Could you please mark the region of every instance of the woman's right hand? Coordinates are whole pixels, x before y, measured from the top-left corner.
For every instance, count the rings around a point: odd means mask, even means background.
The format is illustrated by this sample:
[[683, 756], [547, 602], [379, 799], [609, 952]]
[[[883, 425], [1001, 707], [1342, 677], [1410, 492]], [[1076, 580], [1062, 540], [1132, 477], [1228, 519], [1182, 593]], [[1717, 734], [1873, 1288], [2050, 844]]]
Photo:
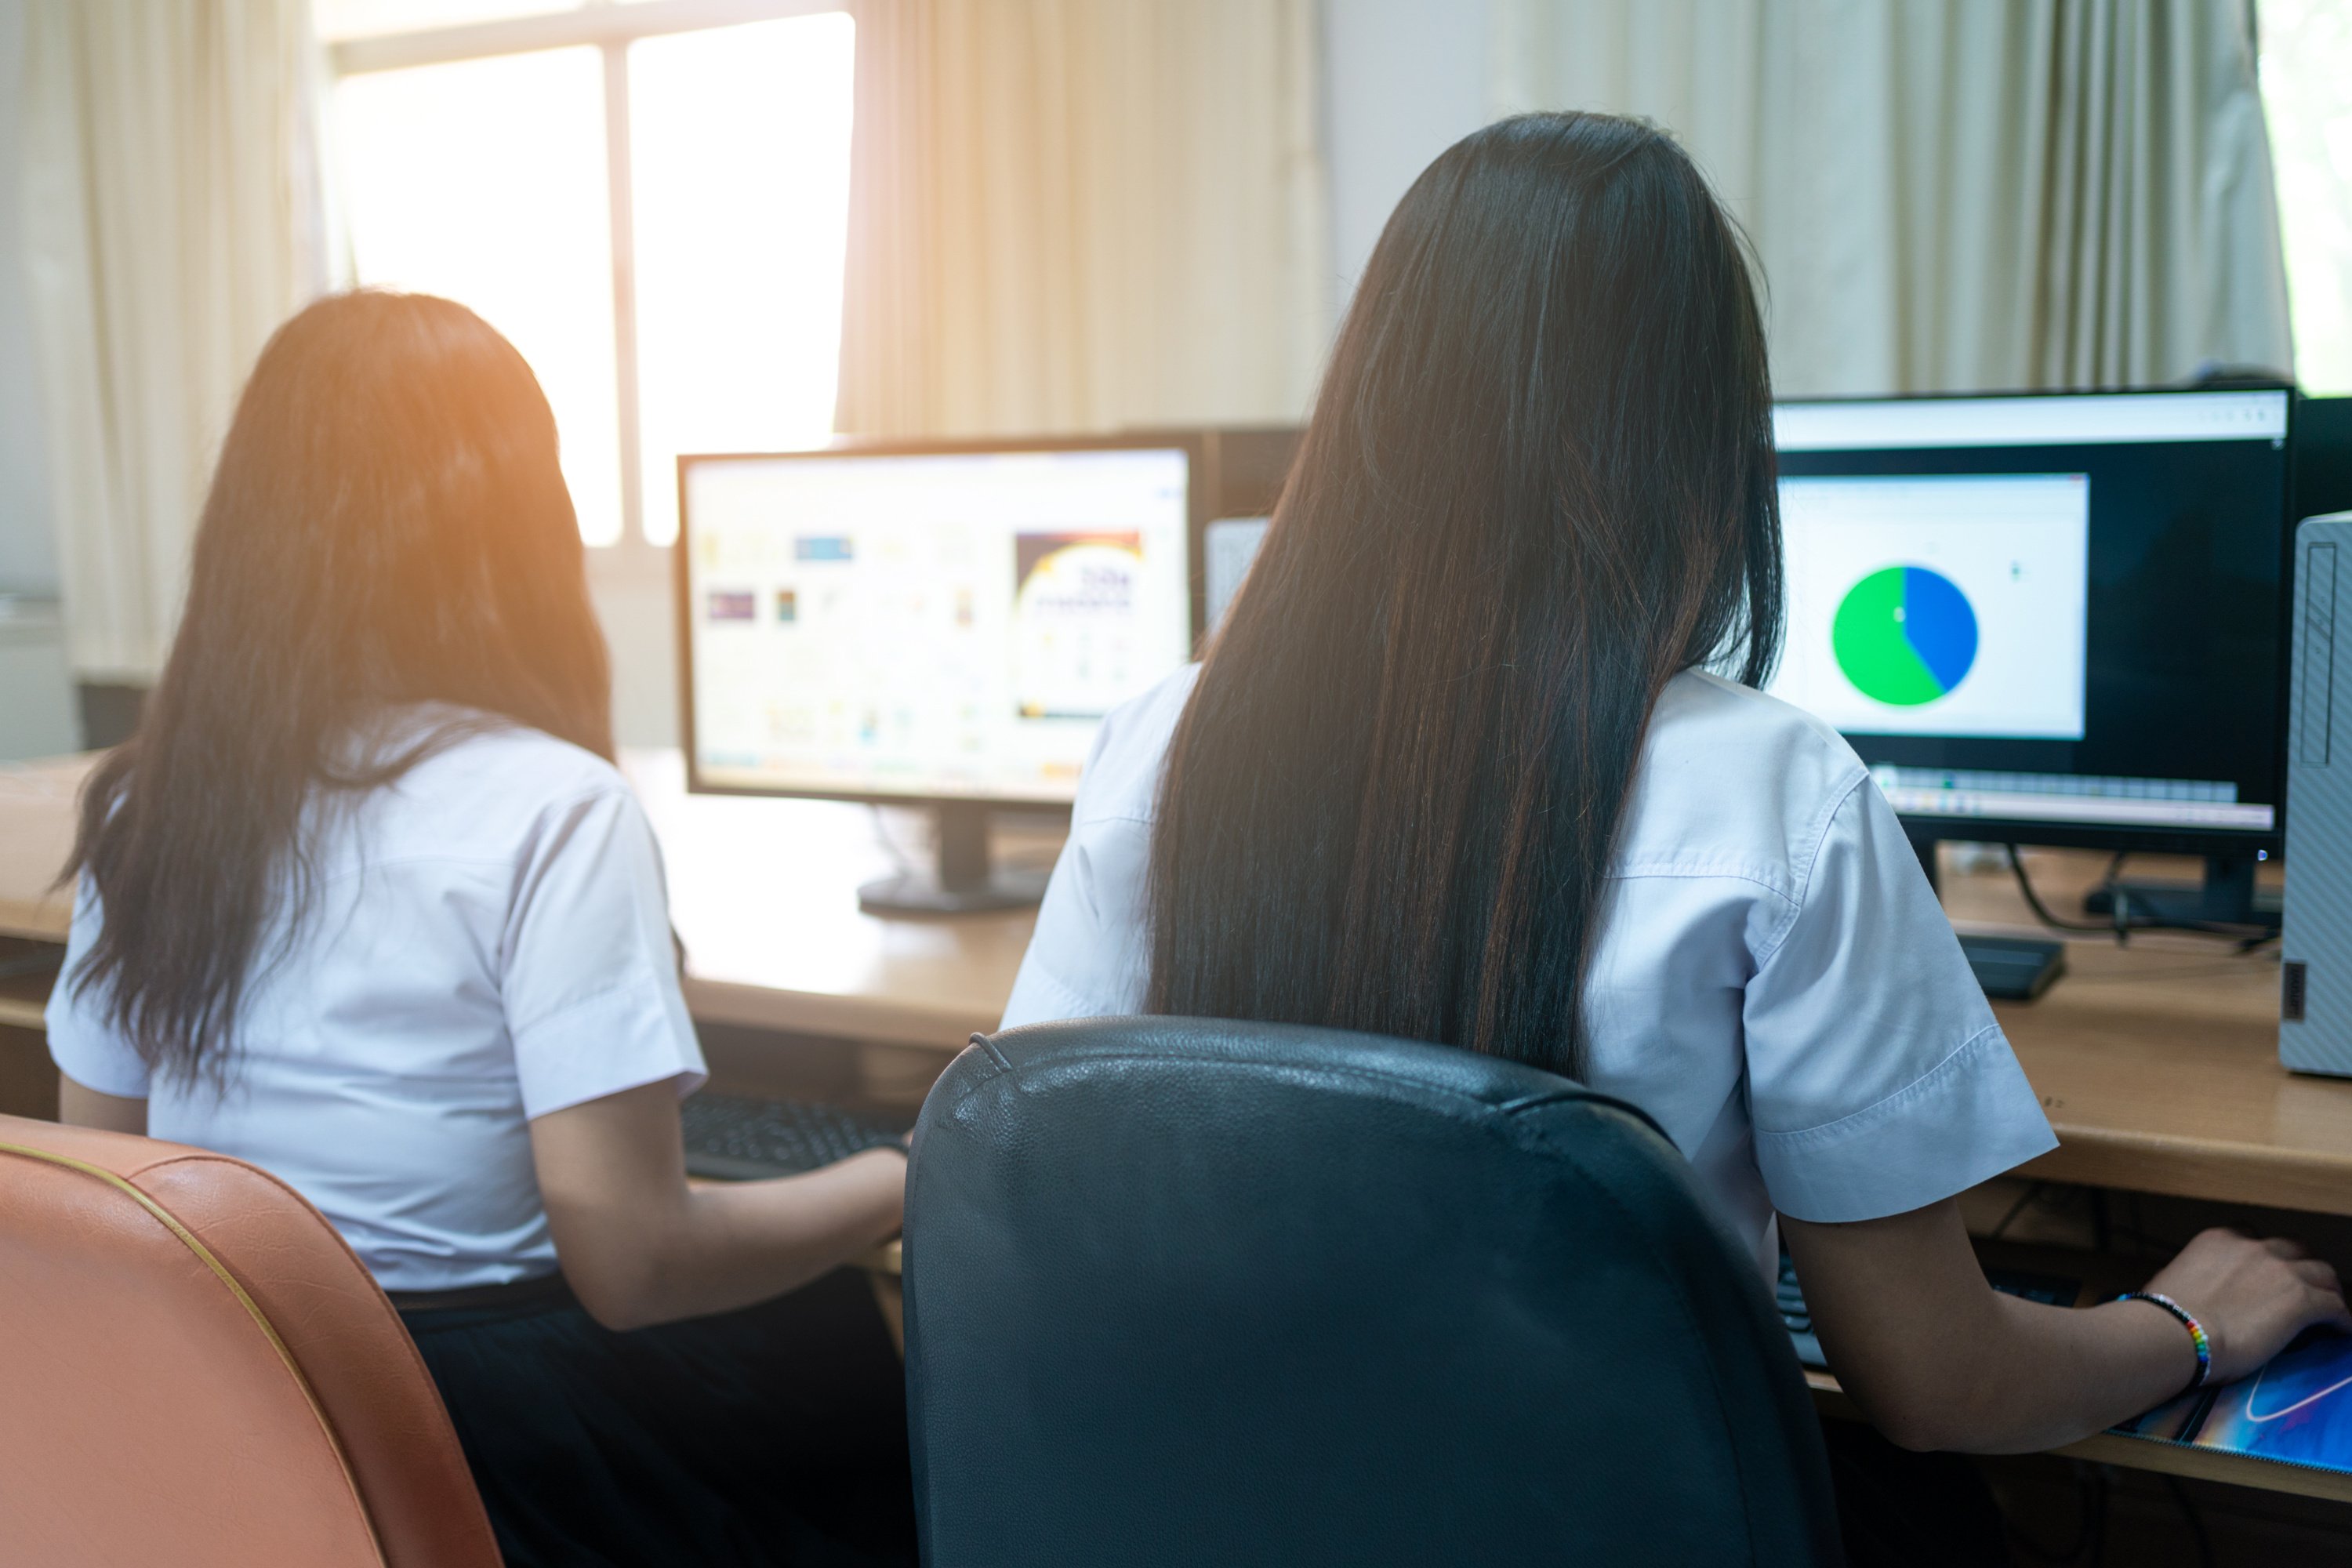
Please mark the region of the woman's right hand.
[[[1870, 1221], [1823, 1224], [1782, 1215], [1782, 1226], [1831, 1368], [1864, 1415], [1902, 1447], [1979, 1452], [2021, 1452], [2063, 1446], [2158, 1405], [2183, 1391], [2197, 1369], [2193, 1343], [2179, 1323], [2153, 1303], [2127, 1301], [2074, 1310], [2000, 1294], [1990, 1288], [1953, 1199], [1908, 1213]], [[2335, 1272], [2292, 1242], [2258, 1240], [2220, 1229], [2200, 1235], [2147, 1286], [2177, 1300], [2205, 1327], [2213, 1342], [2215, 1381], [2248, 1375], [2308, 1325], [2352, 1326]]]
[[2210, 1381], [2217, 1384], [2251, 1375], [2306, 1328], [2321, 1323], [2352, 1331], [2352, 1321], [2336, 1269], [2293, 1241], [2278, 1237], [2258, 1239], [2230, 1229], [2212, 1228], [2199, 1234], [2144, 1289], [2174, 1300], [2204, 1327], [2210, 1342]]
[[676, 1085], [663, 1080], [541, 1115], [530, 1122], [534, 1167], [560, 1265], [582, 1307], [608, 1329], [625, 1330], [731, 1310], [785, 1293], [887, 1241], [901, 1229], [908, 1159], [896, 1149], [873, 1149], [805, 1173], [744, 1182], [688, 1184]]

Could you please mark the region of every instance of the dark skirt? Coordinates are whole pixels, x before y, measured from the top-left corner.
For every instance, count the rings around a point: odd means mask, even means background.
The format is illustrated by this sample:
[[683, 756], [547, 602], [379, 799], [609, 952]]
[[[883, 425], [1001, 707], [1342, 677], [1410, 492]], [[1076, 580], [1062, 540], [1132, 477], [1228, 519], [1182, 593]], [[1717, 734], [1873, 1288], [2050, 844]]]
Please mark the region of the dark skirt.
[[764, 1565], [914, 1563], [917, 1555], [902, 1367], [866, 1279], [845, 1268], [782, 1298], [741, 1311], [622, 1333], [602, 1328], [562, 1289], [520, 1303], [402, 1311], [448, 1409], [509, 1568], [629, 1568], [659, 1564]]

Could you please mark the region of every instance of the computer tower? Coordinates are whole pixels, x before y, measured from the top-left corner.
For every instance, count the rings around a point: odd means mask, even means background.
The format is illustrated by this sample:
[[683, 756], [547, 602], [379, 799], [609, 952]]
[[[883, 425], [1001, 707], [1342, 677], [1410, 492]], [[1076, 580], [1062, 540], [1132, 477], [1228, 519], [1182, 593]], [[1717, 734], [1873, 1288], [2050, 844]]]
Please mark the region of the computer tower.
[[2352, 1077], [2352, 511], [2307, 518], [2297, 531], [2292, 644], [2285, 845], [2288, 872], [2282, 944], [2280, 1059], [2289, 1069]]

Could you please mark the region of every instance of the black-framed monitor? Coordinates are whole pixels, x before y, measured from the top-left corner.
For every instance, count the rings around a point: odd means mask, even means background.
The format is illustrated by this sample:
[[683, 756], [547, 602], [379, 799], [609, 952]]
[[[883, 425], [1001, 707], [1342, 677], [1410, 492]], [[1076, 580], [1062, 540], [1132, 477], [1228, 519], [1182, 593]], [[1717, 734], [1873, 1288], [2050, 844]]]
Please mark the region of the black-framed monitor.
[[2283, 389], [1788, 402], [1775, 409], [1790, 609], [1786, 650], [1771, 689], [1835, 724], [1856, 748], [1914, 836], [2187, 853], [2250, 865], [2282, 844], [2292, 394]]
[[1034, 901], [1044, 878], [990, 867], [987, 818], [993, 807], [1067, 807], [1102, 716], [1192, 658], [1200, 612], [1198, 443], [1187, 437], [1152, 437], [977, 442], [862, 442], [797, 453], [688, 456], [679, 458], [680, 528], [676, 557], [684, 741], [690, 790], [932, 806], [940, 818], [936, 870], [872, 884], [860, 892], [866, 908], [887, 912], [954, 912]]

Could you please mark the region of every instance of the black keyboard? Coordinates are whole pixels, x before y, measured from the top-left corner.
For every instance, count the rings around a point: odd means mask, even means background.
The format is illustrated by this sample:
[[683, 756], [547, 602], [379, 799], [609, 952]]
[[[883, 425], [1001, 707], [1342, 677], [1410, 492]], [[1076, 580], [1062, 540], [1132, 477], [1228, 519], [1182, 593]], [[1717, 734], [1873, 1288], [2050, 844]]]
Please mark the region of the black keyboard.
[[812, 1102], [750, 1098], [705, 1092], [691, 1096], [682, 1106], [687, 1169], [690, 1174], [719, 1179], [757, 1179], [814, 1170], [875, 1147], [905, 1147], [902, 1137], [860, 1120], [835, 1107]]
[[[1800, 1363], [1811, 1368], [1827, 1368], [1790, 1254], [1784, 1250], [1780, 1253], [1775, 1299]], [[2004, 1268], [1986, 1269], [1987, 1281], [1998, 1291], [2051, 1305], [2071, 1308], [2080, 1297], [2081, 1284], [2075, 1280]]]

